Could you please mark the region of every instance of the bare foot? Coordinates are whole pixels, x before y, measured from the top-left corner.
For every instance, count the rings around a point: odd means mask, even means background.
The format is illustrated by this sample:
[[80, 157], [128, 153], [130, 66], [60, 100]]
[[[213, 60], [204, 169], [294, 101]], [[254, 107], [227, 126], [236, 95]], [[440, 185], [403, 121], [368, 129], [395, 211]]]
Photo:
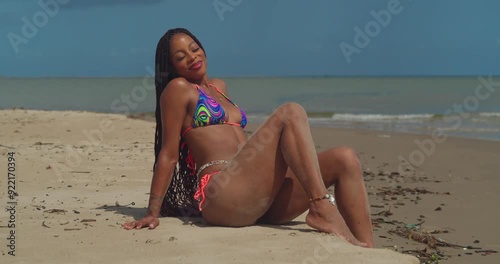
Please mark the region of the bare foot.
[[353, 235], [346, 224], [342, 216], [336, 207], [331, 204], [326, 200], [321, 200], [312, 203], [308, 214], [306, 217], [306, 223], [310, 226], [320, 231], [328, 233], [333, 234], [343, 239], [352, 244], [363, 247], [368, 247], [368, 244], [361, 242], [357, 239]]

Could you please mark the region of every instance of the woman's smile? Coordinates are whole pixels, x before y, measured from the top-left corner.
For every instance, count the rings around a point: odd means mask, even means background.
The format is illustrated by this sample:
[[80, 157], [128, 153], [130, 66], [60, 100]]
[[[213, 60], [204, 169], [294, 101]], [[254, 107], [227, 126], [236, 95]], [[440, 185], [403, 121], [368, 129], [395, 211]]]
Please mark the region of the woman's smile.
[[189, 68], [189, 70], [199, 70], [202, 66], [203, 62], [202, 61], [198, 61], [198, 62], [192, 64]]

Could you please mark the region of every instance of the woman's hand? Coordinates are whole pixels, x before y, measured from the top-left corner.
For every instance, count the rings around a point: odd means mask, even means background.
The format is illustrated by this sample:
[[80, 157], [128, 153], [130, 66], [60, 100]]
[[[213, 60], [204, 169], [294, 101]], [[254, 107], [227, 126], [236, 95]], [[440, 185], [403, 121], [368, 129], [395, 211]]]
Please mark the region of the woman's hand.
[[150, 216], [152, 215], [148, 215], [143, 218], [142, 219], [122, 224], [122, 227], [127, 230], [136, 229], [140, 229], [144, 227], [148, 227], [149, 229], [153, 229], [157, 227], [159, 225], [159, 221], [158, 217]]

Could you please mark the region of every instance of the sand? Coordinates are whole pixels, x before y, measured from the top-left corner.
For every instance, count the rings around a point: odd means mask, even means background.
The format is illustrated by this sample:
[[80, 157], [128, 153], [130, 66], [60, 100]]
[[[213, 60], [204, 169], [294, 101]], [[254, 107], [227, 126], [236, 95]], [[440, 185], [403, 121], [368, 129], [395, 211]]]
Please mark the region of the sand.
[[[134, 119], [121, 115], [95, 113], [22, 110], [0, 110], [0, 203], [8, 209], [15, 202], [14, 229], [8, 227], [12, 222], [11, 211], [1, 210], [0, 218], [1, 263], [267, 263], [419, 263], [417, 258], [399, 252], [427, 248], [424, 244], [404, 238], [388, 232], [406, 224], [421, 223], [419, 231], [439, 230], [448, 232], [433, 235], [454, 244], [500, 251], [497, 203], [500, 199], [500, 142], [448, 138], [444, 143], [435, 143], [435, 150], [424, 158], [423, 165], [399, 169], [399, 155], [410, 161], [409, 155], [419, 148], [413, 141], [429, 139], [429, 136], [320, 128], [311, 129], [319, 150], [337, 146], [351, 146], [358, 152], [363, 165], [373, 214], [390, 210], [387, 216], [373, 215], [376, 249], [364, 249], [350, 245], [333, 236], [316, 232], [304, 224], [304, 214], [288, 225], [282, 226], [261, 225], [242, 228], [208, 227], [198, 218], [161, 218], [159, 227], [154, 230], [123, 230], [120, 223], [144, 216], [152, 174], [154, 122]], [[499, 253], [476, 253], [474, 249], [439, 247], [443, 255], [441, 263], [498, 263]], [[15, 156], [16, 196], [11, 200], [8, 193], [7, 173], [9, 156]], [[6, 246], [13, 241], [15, 245], [15, 256], [8, 255], [14, 251]], [[247, 127], [248, 132], [256, 129], [256, 125]], [[421, 193], [423, 189], [435, 193]], [[13, 230], [15, 239], [9, 239]]]

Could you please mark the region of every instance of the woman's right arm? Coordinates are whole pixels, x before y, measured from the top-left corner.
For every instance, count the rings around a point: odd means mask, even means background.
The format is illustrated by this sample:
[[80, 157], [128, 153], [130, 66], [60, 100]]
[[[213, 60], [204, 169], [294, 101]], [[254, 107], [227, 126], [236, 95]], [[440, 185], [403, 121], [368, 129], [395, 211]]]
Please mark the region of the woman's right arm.
[[192, 91], [191, 84], [182, 78], [178, 78], [171, 81], [160, 97], [160, 103], [162, 126], [162, 146], [155, 166], [151, 185], [149, 203], [146, 216], [139, 220], [126, 223], [122, 225], [125, 229], [138, 229], [145, 227], [154, 228], [159, 225], [158, 217], [162, 202], [172, 178], [173, 172], [178, 160], [179, 142], [182, 126], [186, 116], [189, 102], [190, 91]]

